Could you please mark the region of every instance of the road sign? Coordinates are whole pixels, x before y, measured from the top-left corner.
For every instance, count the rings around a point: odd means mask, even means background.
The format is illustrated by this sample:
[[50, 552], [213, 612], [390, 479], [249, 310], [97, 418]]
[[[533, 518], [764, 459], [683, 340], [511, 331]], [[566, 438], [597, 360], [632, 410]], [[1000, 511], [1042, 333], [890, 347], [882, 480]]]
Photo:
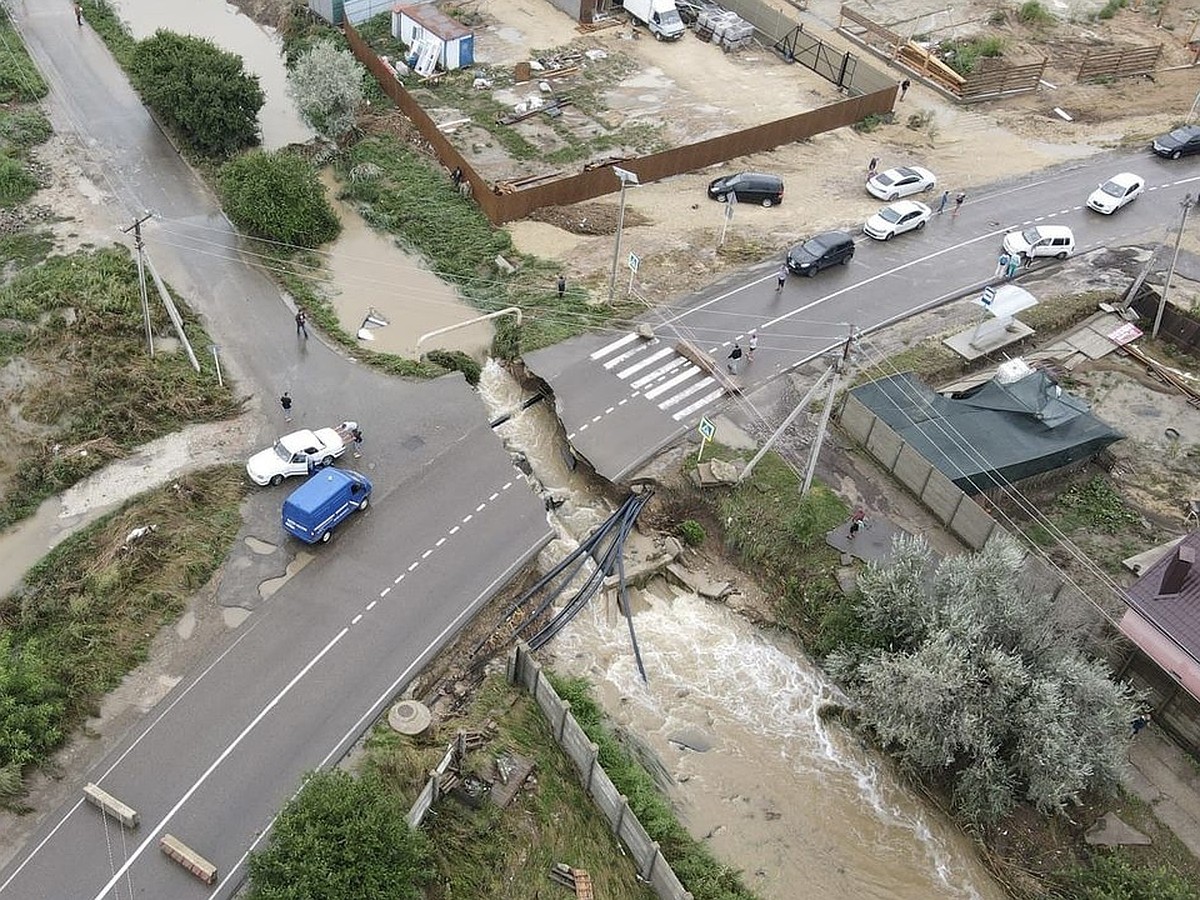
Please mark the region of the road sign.
[[715, 435], [715, 425], [705, 417], [702, 417], [699, 423], [698, 428], [700, 434], [705, 441], [712, 441]]
[[630, 252], [628, 260], [628, 266], [632, 273], [637, 273], [640, 265], [640, 259], [634, 252]]
[[985, 307], [991, 305], [995, 298], [996, 292], [996, 288], [990, 285], [985, 287], [981, 298], [981, 302]]

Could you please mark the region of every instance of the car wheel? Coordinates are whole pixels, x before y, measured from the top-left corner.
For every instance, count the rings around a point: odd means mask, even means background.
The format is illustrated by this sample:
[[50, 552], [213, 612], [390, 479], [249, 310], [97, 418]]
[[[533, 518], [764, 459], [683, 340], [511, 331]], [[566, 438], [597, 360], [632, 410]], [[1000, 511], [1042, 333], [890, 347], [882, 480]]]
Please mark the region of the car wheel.
[[762, 201], [762, 206], [765, 208], [769, 208], [773, 206], [775, 202], [770, 198], [764, 198]]
[[887, 202], [892, 202], [896, 201], [899, 197], [899, 193], [894, 192], [886, 198]]
[[884, 237], [884, 241], [890, 241], [895, 235], [895, 230], [887, 233]]
[[322, 459], [321, 466], [324, 467], [328, 467], [332, 465], [334, 461], [334, 457], [327, 455]]
[[852, 254], [846, 257], [841, 260], [841, 265], [848, 265], [852, 258]]
[[657, 33], [655, 34], [656, 40], [661, 41], [664, 39], [662, 34], [661, 33]]
[[924, 228], [926, 224], [925, 220], [921, 221], [916, 225], [916, 230], [920, 230]]
[[812, 266], [805, 271], [805, 275], [810, 278], [815, 276], [818, 270], [816, 266]]
[[359, 510], [366, 510], [369, 505], [369, 497], [364, 497], [359, 506]]
[[1069, 257], [1067, 252], [1062, 252], [1058, 254], [1056, 258], [1060, 260], [1064, 260]]
[[330, 530], [323, 533], [320, 539], [320, 543], [327, 543], [331, 539], [332, 531]]
[[1180, 158], [1182, 154], [1181, 151], [1177, 149], [1177, 150], [1173, 151], [1169, 158], [1176, 160]]
[[269, 483], [273, 486], [279, 486], [283, 481], [285, 477], [281, 474], [277, 474], [272, 476]]

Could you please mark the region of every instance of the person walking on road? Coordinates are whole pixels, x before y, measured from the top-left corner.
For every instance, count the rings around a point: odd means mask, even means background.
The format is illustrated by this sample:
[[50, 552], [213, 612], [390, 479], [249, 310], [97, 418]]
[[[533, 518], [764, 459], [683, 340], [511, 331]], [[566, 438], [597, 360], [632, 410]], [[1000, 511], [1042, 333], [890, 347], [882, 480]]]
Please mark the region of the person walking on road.
[[297, 336], [303, 336], [307, 341], [308, 335], [306, 324], [307, 322], [307, 316], [305, 311], [301, 308], [296, 311], [295, 318]]
[[1007, 272], [1010, 258], [1008, 253], [1006, 251], [1002, 250], [999, 256], [995, 275], [998, 276], [1005, 275]]
[[904, 100], [907, 92], [911, 85], [911, 81], [906, 76], [900, 83], [900, 101]]
[[780, 293], [784, 288], [788, 275], [787, 265], [782, 263], [777, 273], [777, 282], [776, 293]]
[[748, 341], [747, 363], [751, 363], [754, 359], [754, 354], [758, 344], [758, 337], [755, 329], [753, 329], [749, 332]]
[[730, 373], [736, 375], [738, 371], [738, 366], [743, 354], [742, 347], [735, 341], [732, 349], [728, 357], [727, 368]]
[[557, 279], [557, 293], [560, 300], [564, 298], [566, 287], [566, 280], [564, 275], [560, 273]]
[[83, 26], [83, 10], [81, 4], [78, 2], [74, 2], [74, 10], [78, 26]]
[[289, 392], [285, 391], [280, 398], [280, 404], [284, 414], [285, 422], [290, 423], [292, 422], [292, 406], [293, 402]]
[[356, 427], [351, 432], [354, 444], [353, 453], [354, 458], [361, 458], [361, 450], [363, 439], [362, 431]]
[[1019, 268], [1020, 262], [1020, 256], [1014, 253], [1009, 255], [1005, 275], [1006, 279], [1010, 279], [1015, 276]]
[[950, 195], [950, 191], [946, 190], [942, 194], [937, 211], [939, 215], [943, 213], [948, 203]]
[[952, 213], [952, 218], [957, 216], [965, 200], [966, 196], [965, 192], [960, 191], [954, 198], [954, 209]]

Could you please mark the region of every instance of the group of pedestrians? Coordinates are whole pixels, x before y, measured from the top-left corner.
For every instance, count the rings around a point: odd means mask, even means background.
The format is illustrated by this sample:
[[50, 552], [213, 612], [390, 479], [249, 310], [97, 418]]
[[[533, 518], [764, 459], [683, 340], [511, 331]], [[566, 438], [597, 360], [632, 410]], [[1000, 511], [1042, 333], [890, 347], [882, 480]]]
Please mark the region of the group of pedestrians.
[[727, 359], [727, 370], [732, 374], [737, 375], [741, 361], [744, 355], [748, 364], [754, 362], [754, 355], [758, 345], [758, 338], [756, 329], [751, 329], [748, 335], [747, 350], [745, 354], [740, 344], [736, 339]]
[[[959, 191], [954, 197], [954, 206], [952, 212], [952, 218], [956, 218], [967, 196], [965, 191]], [[939, 216], [945, 211], [950, 201], [950, 190], [944, 190], [939, 202], [936, 212]]]

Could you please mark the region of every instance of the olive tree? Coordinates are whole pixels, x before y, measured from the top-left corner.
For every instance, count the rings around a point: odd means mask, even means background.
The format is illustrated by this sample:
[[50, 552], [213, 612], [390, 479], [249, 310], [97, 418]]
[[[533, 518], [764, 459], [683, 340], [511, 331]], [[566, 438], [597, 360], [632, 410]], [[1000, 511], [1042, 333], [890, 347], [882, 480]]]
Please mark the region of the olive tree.
[[884, 747], [917, 771], [950, 779], [958, 808], [975, 822], [995, 821], [1024, 799], [1046, 812], [1061, 809], [1087, 789], [1109, 790], [1123, 781], [1134, 698], [1129, 688], [1112, 680], [1105, 666], [1083, 655], [1079, 633], [1046, 594], [1030, 589], [1021, 577], [1024, 552], [1009, 538], [993, 540], [980, 552], [949, 557], [934, 568], [927, 546], [920, 539], [899, 538], [892, 560], [870, 566], [860, 579], [856, 609], [872, 646], [840, 649], [828, 659], [832, 671], [844, 684], [862, 722]]
[[311, 127], [324, 137], [335, 142], [352, 130], [356, 122], [357, 111], [363, 100], [363, 69], [349, 51], [337, 49], [330, 41], [320, 41], [300, 56], [288, 76], [289, 90], [296, 102], [301, 114]]
[[132, 82], [148, 106], [198, 152], [208, 156], [223, 156], [259, 142], [257, 116], [265, 98], [257, 76], [244, 71], [241, 57], [220, 49], [212, 41], [159, 29], [154, 35], [138, 43], [132, 57], [130, 72]]

